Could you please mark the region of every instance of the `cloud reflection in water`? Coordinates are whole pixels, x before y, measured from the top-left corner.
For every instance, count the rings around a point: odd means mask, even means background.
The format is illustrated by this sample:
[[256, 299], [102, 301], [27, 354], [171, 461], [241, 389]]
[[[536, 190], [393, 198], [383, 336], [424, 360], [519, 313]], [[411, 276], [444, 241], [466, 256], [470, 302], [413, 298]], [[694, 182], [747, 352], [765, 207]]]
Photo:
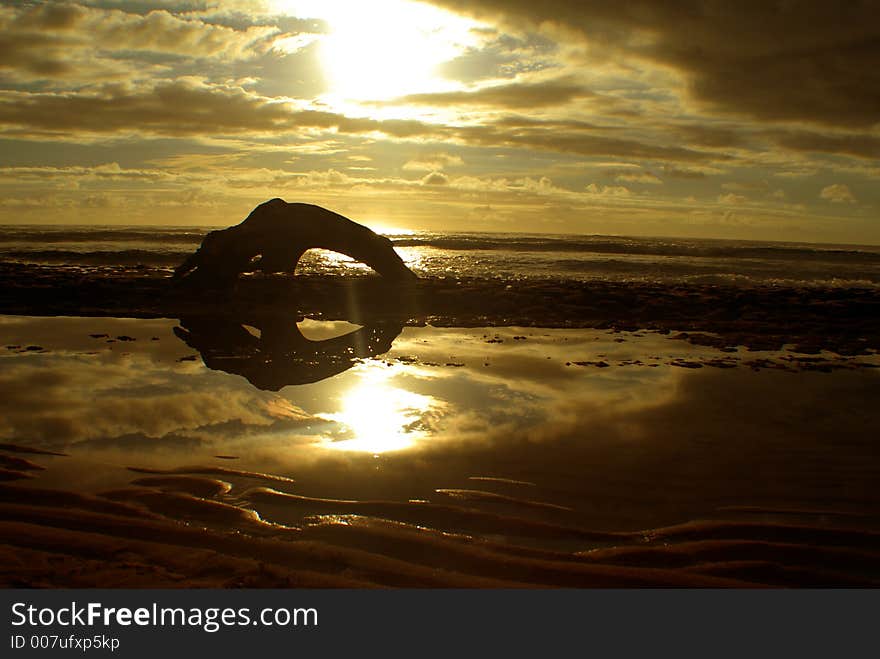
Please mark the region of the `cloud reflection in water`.
[[[586, 330], [471, 329], [405, 328], [388, 352], [351, 361], [351, 367], [328, 378], [271, 392], [258, 390], [243, 378], [208, 368], [198, 360], [177, 361], [193, 352], [172, 336], [173, 321], [121, 321], [113, 319], [33, 319], [0, 325], [4, 345], [39, 343], [45, 352], [0, 354], [0, 432], [3, 440], [70, 452], [31, 482], [40, 486], [93, 489], [126, 483], [125, 464], [172, 468], [197, 462], [211, 463], [217, 454], [234, 455], [240, 468], [292, 477], [304, 495], [346, 499], [437, 500], [440, 488], [474, 489], [473, 475], [534, 483], [528, 496], [572, 509], [580, 523], [601, 528], [638, 528], [705, 515], [725, 504], [806, 505], [818, 500], [844, 507], [874, 501], [878, 468], [873, 437], [880, 403], [876, 369], [845, 370], [839, 373], [788, 372], [747, 368], [676, 368], [668, 364], [676, 358], [717, 358], [714, 350], [653, 334], [624, 336]], [[131, 335], [136, 341], [110, 343], [87, 336], [93, 331]], [[608, 368], [576, 364], [599, 359], [613, 365]], [[743, 352], [735, 357], [746, 362], [756, 355]]]

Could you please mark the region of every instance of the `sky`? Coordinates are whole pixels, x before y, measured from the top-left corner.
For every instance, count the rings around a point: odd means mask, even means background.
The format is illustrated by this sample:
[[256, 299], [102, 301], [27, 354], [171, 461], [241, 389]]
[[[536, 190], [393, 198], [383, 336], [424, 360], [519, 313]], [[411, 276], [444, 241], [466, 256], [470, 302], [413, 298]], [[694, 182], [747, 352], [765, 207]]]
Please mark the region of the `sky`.
[[256, 205], [271, 198], [319, 204], [379, 230], [411, 229], [703, 237], [880, 245], [880, 0], [779, 0], [730, 2], [719, 0], [433, 0], [424, 4], [400, 0], [162, 0], [0, 1], [0, 223], [228, 226], [237, 223]]

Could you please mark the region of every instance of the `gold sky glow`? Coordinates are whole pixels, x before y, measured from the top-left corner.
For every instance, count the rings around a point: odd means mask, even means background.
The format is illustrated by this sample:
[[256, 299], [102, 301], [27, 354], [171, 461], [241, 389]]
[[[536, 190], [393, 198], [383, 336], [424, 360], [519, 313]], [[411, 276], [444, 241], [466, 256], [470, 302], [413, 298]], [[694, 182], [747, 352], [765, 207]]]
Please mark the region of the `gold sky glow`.
[[414, 229], [703, 237], [812, 242], [880, 244], [880, 130], [875, 94], [880, 85], [880, 0], [852, 4], [845, 13], [823, 0], [740, 5], [709, 0], [634, 0], [628, 3], [506, 0], [223, 0], [121, 3], [117, 0], [0, 2], [0, 223], [181, 224], [228, 226], [270, 197], [322, 205], [368, 225]]

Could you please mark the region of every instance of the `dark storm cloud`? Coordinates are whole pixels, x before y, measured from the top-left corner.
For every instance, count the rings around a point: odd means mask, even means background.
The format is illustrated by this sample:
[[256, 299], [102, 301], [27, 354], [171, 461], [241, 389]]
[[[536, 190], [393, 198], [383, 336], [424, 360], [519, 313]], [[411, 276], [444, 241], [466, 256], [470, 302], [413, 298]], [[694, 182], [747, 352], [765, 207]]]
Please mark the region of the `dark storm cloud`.
[[527, 27], [554, 22], [582, 33], [592, 45], [620, 50], [679, 69], [687, 75], [690, 89], [696, 99], [716, 109], [771, 120], [804, 120], [834, 126], [872, 126], [880, 122], [880, 0], [859, 0], [843, 3], [814, 0], [720, 2], [713, 0], [632, 0], [585, 0], [575, 3], [564, 0], [432, 0], [436, 4], [487, 19], [494, 18]]

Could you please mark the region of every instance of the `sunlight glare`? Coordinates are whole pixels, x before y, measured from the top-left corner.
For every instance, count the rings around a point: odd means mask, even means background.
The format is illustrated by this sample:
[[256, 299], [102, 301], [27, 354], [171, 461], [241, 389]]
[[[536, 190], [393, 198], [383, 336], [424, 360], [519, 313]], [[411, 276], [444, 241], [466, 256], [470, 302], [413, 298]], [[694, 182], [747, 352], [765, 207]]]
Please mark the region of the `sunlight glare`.
[[416, 231], [410, 229], [372, 223], [367, 223], [370, 228], [375, 232], [386, 237], [397, 237], [412, 236], [416, 235]]
[[389, 381], [394, 374], [391, 369], [381, 364], [367, 366], [363, 371], [359, 383], [347, 392], [342, 401], [341, 410], [334, 414], [322, 415], [326, 418], [341, 423], [351, 438], [325, 442], [328, 448], [377, 454], [408, 448], [429, 433], [422, 427], [427, 417], [435, 413], [441, 407], [440, 402], [432, 397], [415, 393], [392, 385]]
[[404, 0], [378, 0], [371, 2], [354, 2], [350, 0], [291, 0], [277, 2], [278, 9], [303, 17], [322, 19], [329, 25], [330, 31], [320, 42], [321, 59], [331, 86], [330, 99], [340, 102], [384, 100], [412, 93], [431, 91], [447, 88], [451, 84], [435, 74], [438, 65], [455, 57], [474, 40], [471, 28], [478, 25], [473, 21], [432, 5]]

